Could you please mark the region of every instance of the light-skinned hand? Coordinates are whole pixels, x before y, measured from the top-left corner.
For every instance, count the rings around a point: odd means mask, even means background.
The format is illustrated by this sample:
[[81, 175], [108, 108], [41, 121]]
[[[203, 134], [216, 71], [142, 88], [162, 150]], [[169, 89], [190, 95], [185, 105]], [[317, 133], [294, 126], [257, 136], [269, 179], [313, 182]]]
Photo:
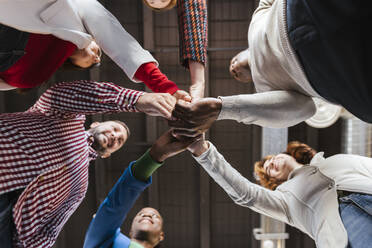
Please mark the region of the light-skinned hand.
[[135, 106], [139, 111], [147, 114], [153, 116], [160, 116], [170, 120], [172, 119], [172, 112], [174, 109], [176, 102], [176, 98], [168, 93], [147, 93], [141, 96], [140, 96]]

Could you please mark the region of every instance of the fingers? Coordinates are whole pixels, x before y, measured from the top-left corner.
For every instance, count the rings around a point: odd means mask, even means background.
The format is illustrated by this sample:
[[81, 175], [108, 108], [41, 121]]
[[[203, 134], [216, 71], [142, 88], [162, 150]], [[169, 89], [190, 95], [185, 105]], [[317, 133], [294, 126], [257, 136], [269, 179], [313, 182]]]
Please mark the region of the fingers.
[[178, 129], [174, 129], [173, 132], [173, 136], [178, 137], [182, 136], [187, 137], [194, 137], [192, 138], [198, 137], [202, 134], [201, 131], [197, 130]]
[[176, 120], [170, 120], [168, 121], [168, 125], [173, 128], [183, 130], [188, 130], [193, 129], [196, 127], [193, 124], [182, 119], [178, 119]]
[[183, 100], [187, 102], [191, 102], [192, 98], [191, 98], [190, 94], [185, 91], [181, 90], [176, 91], [173, 95], [177, 100]]

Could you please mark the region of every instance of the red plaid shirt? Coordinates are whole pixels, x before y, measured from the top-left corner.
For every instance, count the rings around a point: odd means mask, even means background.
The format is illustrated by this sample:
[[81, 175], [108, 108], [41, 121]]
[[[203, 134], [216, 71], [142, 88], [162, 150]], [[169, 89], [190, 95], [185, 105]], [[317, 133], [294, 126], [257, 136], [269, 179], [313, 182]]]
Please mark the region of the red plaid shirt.
[[85, 81], [77, 81], [75, 82], [61, 83], [47, 90], [34, 105], [27, 112], [0, 114], [0, 194], [20, 189], [24, 189], [13, 209], [13, 216], [16, 230], [14, 246], [31, 248], [36, 247], [51, 247], [54, 243], [63, 226], [84, 198], [88, 184], [88, 170], [89, 162], [97, 157], [96, 152], [90, 146], [87, 132], [84, 130], [85, 114], [107, 113], [127, 111], [136, 112], [135, 104], [143, 92], [123, 88], [110, 83], [101, 83]]

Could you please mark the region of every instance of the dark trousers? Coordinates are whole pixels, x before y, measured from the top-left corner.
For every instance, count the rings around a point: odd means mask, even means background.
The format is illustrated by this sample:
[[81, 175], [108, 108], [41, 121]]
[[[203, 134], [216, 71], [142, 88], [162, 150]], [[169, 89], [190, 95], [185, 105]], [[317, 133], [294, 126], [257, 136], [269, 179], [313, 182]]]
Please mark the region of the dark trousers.
[[287, 25], [290, 42], [297, 54], [307, 77], [313, 87], [321, 96], [330, 101], [341, 105], [356, 116], [364, 121], [372, 123], [372, 34], [371, 30], [372, 20], [372, 8], [367, 6], [368, 1], [358, 0], [287, 0]]
[[15, 191], [3, 194], [0, 195], [0, 247], [3, 248], [10, 248], [12, 247], [12, 243], [13, 233], [15, 229], [15, 228], [12, 216], [12, 210], [18, 198], [22, 191], [23, 190], [18, 190], [16, 191]]

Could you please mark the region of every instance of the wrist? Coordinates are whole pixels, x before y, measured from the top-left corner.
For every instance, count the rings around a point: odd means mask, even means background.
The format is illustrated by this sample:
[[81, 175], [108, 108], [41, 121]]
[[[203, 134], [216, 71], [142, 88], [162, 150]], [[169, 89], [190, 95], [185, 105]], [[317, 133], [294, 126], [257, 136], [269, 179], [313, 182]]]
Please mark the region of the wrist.
[[165, 159], [164, 156], [158, 147], [156, 143], [150, 148], [149, 155], [152, 159], [154, 162], [159, 163], [163, 163]]
[[192, 151], [191, 149], [192, 154], [196, 157], [198, 157], [208, 150], [209, 148], [209, 143], [205, 140], [201, 140], [196, 142], [192, 145], [193, 147]]

